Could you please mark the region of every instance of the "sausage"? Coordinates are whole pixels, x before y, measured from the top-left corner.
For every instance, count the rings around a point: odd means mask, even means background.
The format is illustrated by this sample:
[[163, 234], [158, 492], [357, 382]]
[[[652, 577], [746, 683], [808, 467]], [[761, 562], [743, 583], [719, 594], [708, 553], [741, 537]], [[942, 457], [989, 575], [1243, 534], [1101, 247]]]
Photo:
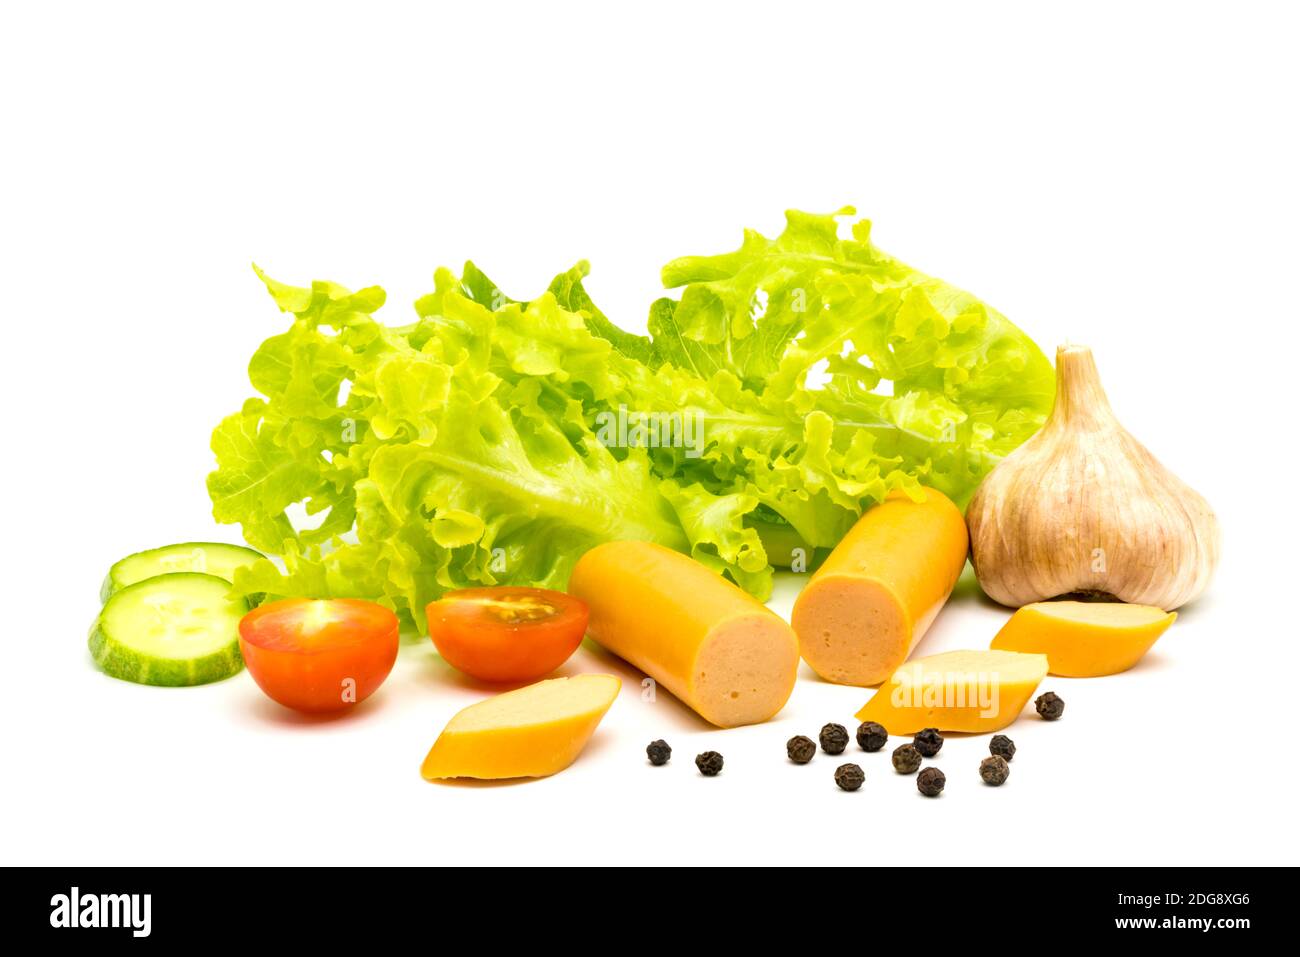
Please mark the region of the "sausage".
[[948, 598], [964, 566], [968, 548], [967, 528], [961, 512], [943, 493], [926, 488], [919, 503], [902, 492], [893, 492], [881, 503], [868, 510], [838, 544], [796, 599], [791, 619], [802, 657], [818, 675], [832, 682], [866, 687], [884, 681], [904, 662]]
[[730, 727], [765, 721], [782, 709], [793, 689], [798, 665], [797, 640], [789, 625], [760, 602], [690, 557], [652, 543], [621, 540], [596, 546], [579, 560], [571, 576], [569, 592], [586, 603], [590, 612], [588, 633], [597, 643], [637, 667], [715, 726]]

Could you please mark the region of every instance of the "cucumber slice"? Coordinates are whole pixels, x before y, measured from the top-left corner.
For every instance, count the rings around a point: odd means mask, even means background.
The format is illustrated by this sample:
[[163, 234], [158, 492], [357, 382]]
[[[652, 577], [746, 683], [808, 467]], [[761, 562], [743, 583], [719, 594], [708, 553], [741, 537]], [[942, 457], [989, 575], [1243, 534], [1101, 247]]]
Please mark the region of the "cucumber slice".
[[243, 666], [238, 641], [238, 625], [249, 606], [244, 599], [230, 599], [230, 582], [212, 575], [184, 572], [158, 575], [120, 589], [108, 599], [90, 633], [89, 646], [92, 657], [105, 673], [119, 679], [150, 685], [187, 686], [220, 680], [237, 673]]
[[111, 567], [101, 589], [101, 603], [123, 588], [152, 577], [169, 573], [190, 572], [212, 575], [229, 582], [233, 581], [234, 570], [264, 557], [261, 553], [249, 548], [221, 543], [191, 542], [169, 545], [136, 553], [123, 558]]

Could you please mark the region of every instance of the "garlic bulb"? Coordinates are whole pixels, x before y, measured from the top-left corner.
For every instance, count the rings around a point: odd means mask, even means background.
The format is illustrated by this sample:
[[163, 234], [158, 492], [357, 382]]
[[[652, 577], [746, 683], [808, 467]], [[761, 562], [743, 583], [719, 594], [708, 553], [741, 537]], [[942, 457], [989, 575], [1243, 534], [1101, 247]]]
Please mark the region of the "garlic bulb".
[[1119, 424], [1109, 406], [1090, 350], [1079, 345], [1058, 348], [1055, 408], [1042, 429], [993, 469], [972, 498], [967, 513], [974, 569], [984, 591], [997, 602], [1015, 607], [1070, 593], [1091, 593], [1172, 610], [1192, 600], [1207, 586], [1219, 558], [1221, 534], [1216, 517], [1204, 499], [1165, 468]]

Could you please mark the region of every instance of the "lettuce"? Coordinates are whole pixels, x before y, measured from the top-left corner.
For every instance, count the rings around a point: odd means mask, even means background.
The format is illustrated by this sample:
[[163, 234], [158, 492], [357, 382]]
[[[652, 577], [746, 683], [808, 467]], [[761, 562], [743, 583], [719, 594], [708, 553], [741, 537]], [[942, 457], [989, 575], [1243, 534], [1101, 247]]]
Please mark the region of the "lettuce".
[[683, 288], [680, 300], [661, 299], [652, 306], [650, 328], [655, 347], [666, 360], [715, 381], [738, 382], [773, 421], [787, 423], [787, 429], [766, 431], [768, 441], [755, 443], [751, 432], [742, 448], [712, 456], [719, 488], [744, 489], [812, 546], [833, 546], [865, 505], [879, 501], [890, 488], [913, 488], [918, 481], [940, 489], [963, 507], [984, 475], [1004, 456], [1037, 430], [1051, 406], [1055, 378], [1050, 364], [1032, 340], [1000, 314], [967, 293], [906, 266], [870, 243], [870, 221], [855, 222], [850, 239], [840, 239], [838, 218], [855, 212], [849, 206], [830, 216], [788, 212], [786, 230], [773, 241], [749, 230], [740, 249], [728, 254], [677, 259], [663, 269], [664, 286]]
[[249, 594], [361, 597], [381, 601], [423, 628], [423, 606], [449, 588], [505, 583], [564, 588], [576, 558], [599, 541], [635, 537], [684, 551], [761, 598], [770, 592], [772, 564], [764, 544], [782, 526], [809, 547], [832, 547], [863, 509], [893, 490], [931, 484], [963, 503], [989, 468], [1040, 426], [1051, 402], [1053, 371], [1037, 347], [1005, 318], [969, 295], [911, 269], [873, 247], [865, 221], [841, 240], [836, 217], [791, 212], [785, 232], [772, 241], [750, 231], [735, 253], [675, 260], [663, 270], [664, 285], [682, 292], [652, 305], [647, 337], [626, 332], [597, 308], [584, 288], [585, 261], [556, 277], [546, 292], [529, 302], [510, 299], [471, 262], [458, 277], [441, 268], [409, 325], [391, 328], [374, 318], [386, 298], [377, 286], [353, 292], [327, 281], [299, 289], [258, 274], [292, 325], [259, 347], [248, 368], [259, 396], [220, 423], [211, 440], [218, 464], [207, 483], [217, 521], [239, 523], [249, 544], [280, 558], [238, 571], [235, 588]]

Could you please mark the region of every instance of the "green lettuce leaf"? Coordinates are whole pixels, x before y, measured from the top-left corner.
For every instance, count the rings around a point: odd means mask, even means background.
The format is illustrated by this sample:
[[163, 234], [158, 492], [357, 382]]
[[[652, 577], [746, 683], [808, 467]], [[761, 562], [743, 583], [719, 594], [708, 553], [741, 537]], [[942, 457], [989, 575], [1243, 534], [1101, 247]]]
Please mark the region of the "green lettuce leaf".
[[[248, 366], [257, 397], [220, 423], [211, 438], [218, 465], [207, 481], [217, 520], [240, 523], [250, 544], [276, 557], [237, 572], [235, 588], [250, 594], [362, 597], [380, 601], [424, 627], [423, 606], [449, 588], [500, 583], [564, 588], [576, 558], [602, 540], [643, 539], [681, 550], [763, 599], [771, 591], [772, 557], [787, 563], [796, 542], [811, 550], [833, 547], [864, 510], [894, 490], [933, 485], [963, 505], [985, 473], [1041, 425], [1052, 399], [1053, 370], [1032, 341], [1004, 317], [972, 296], [909, 267], [874, 247], [865, 220], [840, 237], [846, 208], [831, 216], [789, 212], [785, 231], [773, 240], [750, 230], [733, 253], [677, 259], [663, 269], [664, 284], [682, 293], [652, 304], [647, 337], [627, 332], [595, 306], [583, 285], [590, 267], [581, 261], [532, 300], [513, 300], [471, 262], [458, 277], [441, 269], [408, 325], [388, 326], [374, 318], [385, 297], [376, 286], [355, 293], [329, 282], [294, 288], [259, 274], [291, 326], [263, 343]], [[780, 542], [781, 556], [768, 556], [764, 542]]]
[[[750, 230], [734, 253], [677, 259], [663, 269], [664, 285], [683, 288], [679, 302], [663, 298], [652, 307], [650, 328], [659, 355], [698, 376], [732, 376], [765, 413], [788, 428], [769, 430], [770, 442], [723, 440], [714, 461], [717, 483], [702, 480], [707, 489], [750, 493], [815, 545], [833, 545], [853, 518], [890, 489], [924, 483], [938, 488], [963, 506], [987, 471], [1039, 427], [1051, 405], [1054, 377], [1048, 360], [1028, 336], [977, 298], [901, 263], [871, 244], [869, 221], [855, 222], [849, 238], [840, 238], [839, 219], [854, 212], [849, 206], [830, 216], [789, 212], [785, 232], [770, 240]], [[737, 463], [737, 449], [748, 464]]]
[[[463, 283], [441, 269], [434, 292], [417, 303], [418, 323], [392, 330], [359, 309], [383, 302], [327, 283], [300, 290], [268, 281], [274, 299], [295, 317], [290, 331], [264, 342], [250, 365], [250, 377], [263, 396], [219, 424], [212, 441], [219, 465], [207, 481], [217, 520], [242, 522], [245, 537], [283, 559], [284, 571], [270, 561], [257, 563], [237, 578], [236, 588], [275, 595], [354, 596], [379, 600], [423, 627], [423, 606], [449, 588], [511, 583], [563, 589], [575, 560], [596, 543], [621, 538], [643, 539], [691, 552], [759, 594], [770, 588], [768, 563], [756, 535], [741, 520], [755, 503], [742, 497], [718, 498], [700, 489], [664, 496], [645, 447], [611, 448], [599, 441], [586, 419], [584, 403], [612, 396], [616, 383], [610, 361], [646, 369], [588, 330], [584, 316], [562, 309], [550, 292], [527, 304], [506, 301], [495, 311], [467, 295]], [[303, 502], [307, 515], [326, 513], [317, 527], [290, 519], [293, 504]]]

